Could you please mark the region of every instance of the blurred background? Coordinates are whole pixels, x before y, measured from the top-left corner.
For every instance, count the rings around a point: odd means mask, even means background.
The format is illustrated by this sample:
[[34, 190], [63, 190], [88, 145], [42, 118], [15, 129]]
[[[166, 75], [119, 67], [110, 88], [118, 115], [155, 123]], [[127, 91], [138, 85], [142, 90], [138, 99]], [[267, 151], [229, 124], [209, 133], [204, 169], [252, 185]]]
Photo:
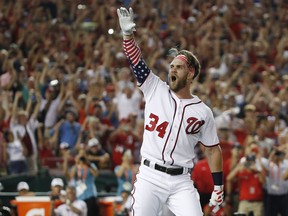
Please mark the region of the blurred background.
[[[258, 201], [262, 214], [269, 212], [262, 204], [271, 202], [271, 197], [288, 201], [288, 130], [287, 126], [288, 98], [288, 2], [284, 0], [221, 0], [202, 1], [196, 0], [150, 0], [144, 1], [132, 0], [0, 0], [0, 181], [3, 187], [0, 193], [2, 204], [11, 207], [10, 200], [18, 196], [17, 185], [21, 180], [27, 182], [36, 195], [47, 194], [51, 189], [52, 178], [61, 178], [66, 186], [72, 181], [71, 170], [81, 161], [98, 168], [99, 172], [93, 181], [97, 193], [91, 195], [99, 203], [103, 197], [129, 195], [141, 159], [139, 154], [144, 127], [143, 120], [145, 101], [138, 87], [122, 49], [122, 34], [120, 30], [116, 9], [122, 6], [134, 8], [136, 28], [135, 37], [141, 48], [143, 57], [150, 69], [164, 81], [167, 81], [169, 61], [168, 50], [173, 47], [192, 51], [198, 58], [202, 66], [200, 76], [192, 84], [192, 93], [199, 96], [212, 110], [214, 114], [224, 158], [224, 166], [226, 199], [222, 210], [224, 215], [231, 215], [239, 208], [241, 201], [248, 201], [247, 213], [257, 211], [248, 203]], [[199, 146], [192, 177], [199, 192], [205, 216], [211, 214], [207, 205], [211, 191], [211, 178], [201, 146]], [[246, 178], [250, 179], [257, 174], [252, 190], [244, 184]], [[207, 175], [208, 182], [198, 182], [198, 175]], [[246, 177], [245, 169], [254, 174]], [[253, 170], [246, 162], [252, 161]], [[240, 163], [244, 167], [236, 168]], [[287, 212], [287, 205], [282, 212]]]

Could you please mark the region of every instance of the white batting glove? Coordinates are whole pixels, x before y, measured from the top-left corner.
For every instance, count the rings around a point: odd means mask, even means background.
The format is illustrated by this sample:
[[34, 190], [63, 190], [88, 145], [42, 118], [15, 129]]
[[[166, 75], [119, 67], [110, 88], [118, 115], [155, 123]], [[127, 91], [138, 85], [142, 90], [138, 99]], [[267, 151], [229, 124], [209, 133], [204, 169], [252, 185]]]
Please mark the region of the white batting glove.
[[122, 7], [119, 9], [117, 9], [118, 19], [119, 17], [119, 23], [122, 31], [124, 35], [130, 35], [134, 32], [132, 31], [136, 31], [135, 27], [136, 25], [133, 20], [134, 18], [134, 14], [132, 8], [129, 8], [129, 13], [128, 10], [126, 8]]
[[214, 189], [211, 196], [209, 205], [212, 206], [219, 207], [222, 203], [224, 199], [224, 196], [223, 185], [216, 185], [215, 184]]

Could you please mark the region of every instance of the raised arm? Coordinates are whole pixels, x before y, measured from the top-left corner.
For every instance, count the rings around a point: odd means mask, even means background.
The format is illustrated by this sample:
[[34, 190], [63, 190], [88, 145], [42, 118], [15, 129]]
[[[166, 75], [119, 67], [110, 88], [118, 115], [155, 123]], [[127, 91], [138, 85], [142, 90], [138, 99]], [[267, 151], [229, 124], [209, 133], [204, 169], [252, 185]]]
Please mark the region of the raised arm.
[[134, 16], [132, 8], [129, 8], [129, 12], [126, 8], [122, 7], [119, 9], [117, 9], [117, 12], [119, 19], [120, 26], [123, 33], [123, 46], [124, 52], [133, 70], [133, 72], [139, 84], [141, 84], [145, 81], [148, 76], [150, 72], [150, 71], [142, 57], [140, 48], [134, 39], [133, 35], [133, 31], [136, 31], [135, 27], [136, 25], [133, 20]]

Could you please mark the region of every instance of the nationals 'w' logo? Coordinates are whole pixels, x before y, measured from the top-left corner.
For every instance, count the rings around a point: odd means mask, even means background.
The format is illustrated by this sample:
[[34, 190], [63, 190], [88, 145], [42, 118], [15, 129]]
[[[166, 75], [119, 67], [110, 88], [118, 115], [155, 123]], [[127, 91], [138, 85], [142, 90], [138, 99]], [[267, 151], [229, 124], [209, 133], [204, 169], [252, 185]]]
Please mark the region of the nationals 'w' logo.
[[188, 124], [185, 130], [187, 134], [195, 134], [199, 132], [201, 127], [202, 127], [203, 124], [204, 126], [205, 121], [203, 120], [198, 120], [198, 119], [194, 117], [191, 117], [187, 119], [187, 122]]
[[[159, 117], [156, 115], [152, 113], [150, 113], [149, 118], [150, 118], [150, 122], [146, 125], [145, 124], [145, 129], [152, 132], [153, 131], [157, 131], [160, 138], [163, 138], [166, 133], [166, 130], [169, 124], [167, 121], [161, 122], [159, 124]], [[198, 120], [198, 119], [194, 117], [191, 117], [187, 119], [187, 122], [188, 124], [185, 130], [187, 134], [195, 134], [199, 132], [202, 125], [204, 125], [205, 121], [203, 120]]]

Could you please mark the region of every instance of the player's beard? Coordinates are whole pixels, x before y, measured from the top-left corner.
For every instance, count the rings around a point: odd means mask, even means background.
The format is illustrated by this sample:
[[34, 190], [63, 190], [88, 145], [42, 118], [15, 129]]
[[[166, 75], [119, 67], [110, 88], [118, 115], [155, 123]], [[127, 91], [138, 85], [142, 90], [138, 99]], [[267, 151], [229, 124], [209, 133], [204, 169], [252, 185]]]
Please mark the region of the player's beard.
[[172, 81], [172, 76], [169, 77], [169, 85], [170, 89], [174, 92], [177, 92], [181, 90], [186, 87], [187, 83], [187, 79], [188, 73], [186, 76], [181, 79], [178, 78], [174, 81]]

